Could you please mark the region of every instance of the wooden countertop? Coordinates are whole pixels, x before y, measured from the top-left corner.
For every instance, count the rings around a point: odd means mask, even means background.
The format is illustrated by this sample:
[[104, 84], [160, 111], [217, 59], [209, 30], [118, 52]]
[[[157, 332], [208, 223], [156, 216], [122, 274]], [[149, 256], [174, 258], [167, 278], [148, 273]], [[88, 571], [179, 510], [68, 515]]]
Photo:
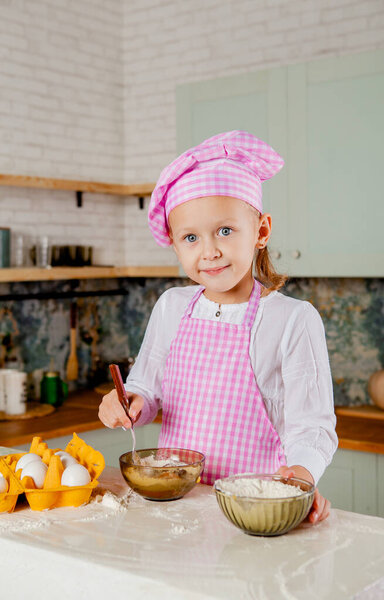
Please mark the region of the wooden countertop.
[[78, 433], [105, 427], [98, 418], [98, 406], [101, 400], [101, 396], [93, 391], [86, 390], [70, 394], [69, 397], [62, 406], [58, 408], [52, 413], [46, 416], [22, 420], [4, 421], [0, 422], [0, 445], [12, 447], [30, 442], [34, 435], [42, 437], [45, 440], [66, 435], [70, 435], [74, 432]]
[[384, 454], [384, 411], [374, 406], [363, 406], [359, 407], [336, 407], [337, 424], [336, 429], [339, 439], [339, 448], [373, 453]]
[[[86, 431], [105, 428], [98, 418], [98, 408], [102, 395], [92, 390], [82, 390], [71, 394], [64, 404], [49, 415], [31, 419], [0, 422], [0, 445], [12, 447], [30, 442], [34, 435], [38, 435], [45, 440], [66, 435], [70, 435], [74, 432], [80, 433]], [[384, 454], [384, 411], [374, 407], [336, 407], [337, 423], [337, 433], [339, 437], [339, 448], [374, 453]], [[156, 422], [161, 423], [161, 416], [157, 416]]]

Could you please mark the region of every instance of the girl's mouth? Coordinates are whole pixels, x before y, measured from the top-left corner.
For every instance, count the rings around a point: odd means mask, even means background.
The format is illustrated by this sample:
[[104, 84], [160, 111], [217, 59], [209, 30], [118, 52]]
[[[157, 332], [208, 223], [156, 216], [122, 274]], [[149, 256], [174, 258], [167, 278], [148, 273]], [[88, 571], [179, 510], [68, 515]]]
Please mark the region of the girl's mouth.
[[205, 269], [201, 271], [205, 273], [208, 275], [212, 275], [211, 276], [217, 275], [223, 272], [228, 266], [227, 264], [227, 266], [214, 268], [215, 269]]

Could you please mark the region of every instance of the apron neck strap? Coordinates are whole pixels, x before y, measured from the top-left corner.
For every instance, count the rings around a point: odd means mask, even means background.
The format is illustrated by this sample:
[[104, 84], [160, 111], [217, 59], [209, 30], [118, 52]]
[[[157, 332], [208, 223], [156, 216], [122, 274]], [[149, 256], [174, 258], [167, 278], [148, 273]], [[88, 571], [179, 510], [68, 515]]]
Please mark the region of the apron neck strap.
[[185, 312], [184, 317], [188, 318], [192, 315], [193, 309], [197, 301], [205, 289], [205, 287], [203, 286], [199, 286], [199, 288], [193, 296]]
[[256, 314], [259, 304], [261, 292], [261, 285], [255, 278], [251, 294], [243, 321], [243, 325], [244, 325], [251, 329], [253, 325]]

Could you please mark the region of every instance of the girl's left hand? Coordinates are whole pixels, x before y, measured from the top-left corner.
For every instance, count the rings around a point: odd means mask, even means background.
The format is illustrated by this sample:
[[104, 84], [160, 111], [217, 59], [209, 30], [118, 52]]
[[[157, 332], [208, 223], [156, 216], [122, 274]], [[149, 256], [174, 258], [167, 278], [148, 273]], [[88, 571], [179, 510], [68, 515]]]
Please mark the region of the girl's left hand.
[[[330, 513], [330, 502], [320, 494], [318, 488], [316, 488], [313, 503], [309, 513], [306, 519], [309, 523], [314, 524], [327, 518]], [[276, 473], [286, 478], [295, 477], [314, 483], [313, 477], [307, 469], [299, 465], [297, 465], [290, 467], [284, 466], [280, 467]]]

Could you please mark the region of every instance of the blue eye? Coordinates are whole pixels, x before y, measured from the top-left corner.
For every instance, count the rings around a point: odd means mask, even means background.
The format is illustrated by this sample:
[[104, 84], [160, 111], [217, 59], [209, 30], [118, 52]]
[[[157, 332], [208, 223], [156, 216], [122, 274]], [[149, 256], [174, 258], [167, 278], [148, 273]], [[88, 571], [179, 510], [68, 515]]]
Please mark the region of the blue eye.
[[191, 243], [196, 241], [197, 237], [195, 234], [189, 234], [187, 235], [186, 235], [184, 239], [189, 242], [191, 242]]
[[222, 236], [228, 236], [233, 231], [232, 228], [228, 227], [221, 227], [219, 230], [219, 235]]

